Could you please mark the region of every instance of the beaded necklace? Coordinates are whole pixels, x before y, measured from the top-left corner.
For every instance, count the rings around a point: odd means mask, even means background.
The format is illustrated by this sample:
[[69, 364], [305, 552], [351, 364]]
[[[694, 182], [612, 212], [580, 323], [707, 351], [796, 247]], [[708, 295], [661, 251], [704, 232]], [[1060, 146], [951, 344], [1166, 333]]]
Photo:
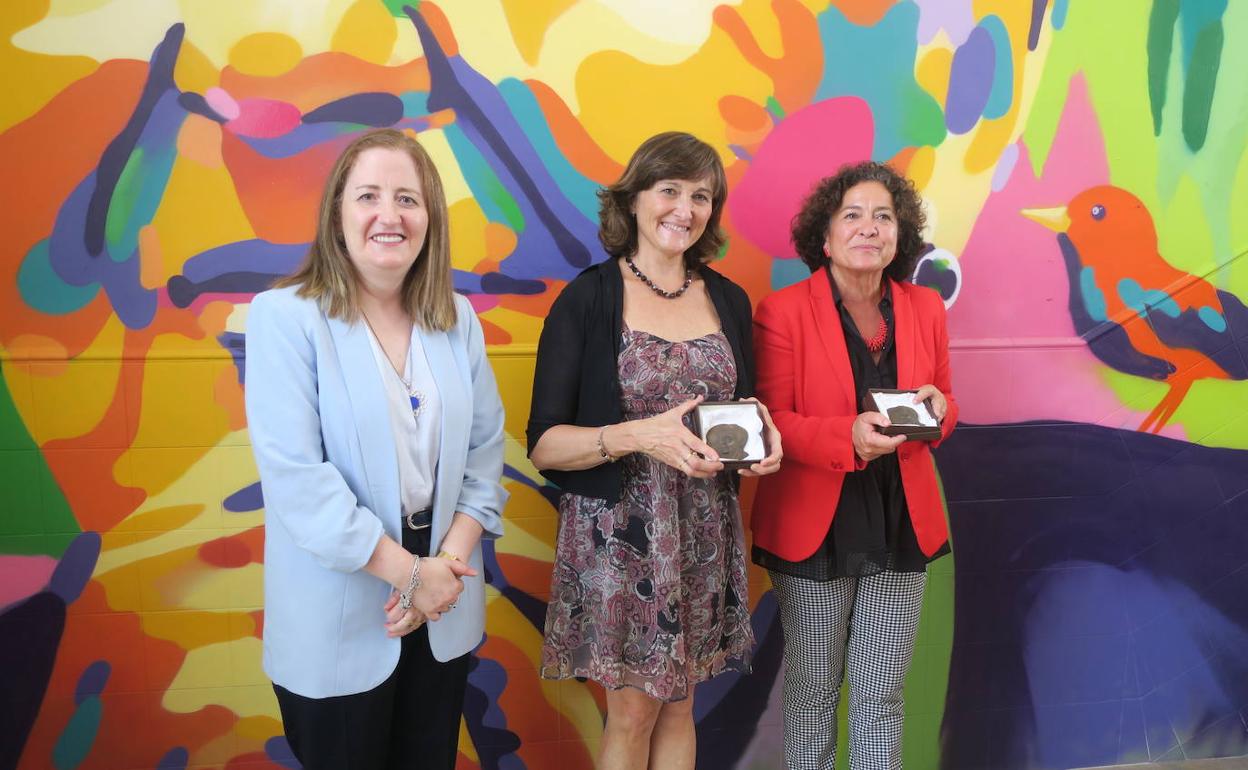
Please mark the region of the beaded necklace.
[[686, 268], [685, 279], [681, 287], [677, 290], [673, 292], [666, 291], [658, 286], [637, 267], [632, 260], [631, 256], [625, 256], [625, 260], [628, 267], [635, 276], [657, 294], [666, 299], [676, 299], [683, 295], [690, 286], [693, 279], [693, 275], [692, 270]]

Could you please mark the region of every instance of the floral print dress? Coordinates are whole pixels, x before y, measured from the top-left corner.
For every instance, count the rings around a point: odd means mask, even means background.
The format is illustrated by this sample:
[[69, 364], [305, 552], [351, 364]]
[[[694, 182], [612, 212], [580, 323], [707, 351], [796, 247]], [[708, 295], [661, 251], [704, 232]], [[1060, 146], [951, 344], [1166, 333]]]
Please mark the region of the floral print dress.
[[[727, 670], [747, 671], [754, 641], [747, 597], [747, 564], [737, 495], [729, 473], [722, 472], [709, 479], [695, 479], [639, 452], [623, 457], [623, 495], [614, 507], [597, 498], [564, 493], [560, 500], [560, 522], [551, 597], [547, 613], [541, 672], [545, 678], [588, 677], [613, 690], [630, 685], [663, 702], [688, 698], [692, 686]], [[648, 333], [625, 328], [618, 364], [625, 420], [657, 415], [700, 393], [708, 400], [732, 399], [736, 382], [736, 368], [729, 343], [721, 331], [688, 341], [671, 342]]]

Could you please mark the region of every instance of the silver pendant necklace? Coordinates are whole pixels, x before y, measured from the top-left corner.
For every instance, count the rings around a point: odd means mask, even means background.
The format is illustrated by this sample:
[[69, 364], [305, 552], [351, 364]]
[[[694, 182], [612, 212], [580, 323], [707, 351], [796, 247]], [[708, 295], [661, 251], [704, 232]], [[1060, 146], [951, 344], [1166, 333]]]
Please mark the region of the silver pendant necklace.
[[[395, 365], [367, 315], [361, 312], [366, 324], [376, 340], [385, 358], [403, 386], [408, 397], [410, 407], [412, 411], [413, 418], [418, 419], [424, 410], [426, 401], [424, 393], [420, 390], [413, 387], [411, 376], [405, 377]], [[405, 368], [410, 369], [411, 363], [409, 354], [405, 360]]]

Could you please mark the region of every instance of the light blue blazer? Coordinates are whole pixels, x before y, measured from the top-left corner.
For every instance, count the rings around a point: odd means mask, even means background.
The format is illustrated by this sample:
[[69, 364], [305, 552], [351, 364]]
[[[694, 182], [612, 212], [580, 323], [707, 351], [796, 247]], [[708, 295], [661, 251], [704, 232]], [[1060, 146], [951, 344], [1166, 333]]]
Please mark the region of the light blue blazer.
[[[383, 608], [391, 586], [363, 570], [383, 532], [401, 543], [398, 467], [382, 381], [362, 322], [348, 323], [325, 316], [316, 302], [297, 297], [292, 287], [257, 294], [249, 308], [246, 338], [246, 412], [265, 503], [265, 613], [263, 631], [263, 668], [273, 682], [302, 696], [320, 698], [365, 692], [381, 684], [396, 668], [401, 640], [386, 637]], [[502, 534], [501, 513], [507, 494], [499, 482], [503, 468], [504, 416], [494, 376], [486, 357], [480, 324], [468, 300], [456, 295], [457, 324], [446, 333], [417, 330], [442, 401], [441, 449], [437, 465], [431, 552], [435, 554], [457, 511], [473, 517], [484, 527], [486, 538]], [[467, 558], [479, 576], [467, 579], [456, 609], [428, 626], [434, 657], [446, 661], [472, 650], [483, 637], [485, 597], [480, 546]]]

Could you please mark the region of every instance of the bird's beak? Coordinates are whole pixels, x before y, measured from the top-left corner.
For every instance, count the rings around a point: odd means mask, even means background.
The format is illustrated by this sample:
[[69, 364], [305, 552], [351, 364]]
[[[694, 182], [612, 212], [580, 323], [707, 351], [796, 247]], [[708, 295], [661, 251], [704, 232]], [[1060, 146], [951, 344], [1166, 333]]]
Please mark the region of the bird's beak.
[[1041, 209], [1023, 209], [1020, 213], [1024, 216], [1058, 233], [1063, 233], [1067, 231], [1071, 223], [1066, 207], [1060, 207]]

